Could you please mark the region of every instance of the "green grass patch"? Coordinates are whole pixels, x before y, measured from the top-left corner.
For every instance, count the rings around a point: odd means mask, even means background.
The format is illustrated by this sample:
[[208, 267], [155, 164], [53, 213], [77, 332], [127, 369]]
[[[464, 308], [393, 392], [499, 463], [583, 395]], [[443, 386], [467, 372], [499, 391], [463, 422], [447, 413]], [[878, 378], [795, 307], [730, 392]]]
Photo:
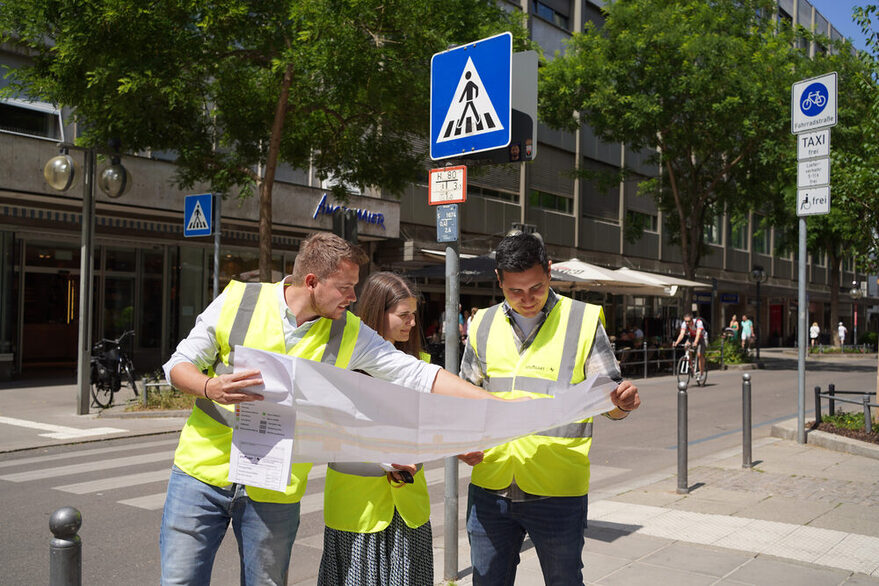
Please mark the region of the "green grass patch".
[[154, 386], [146, 387], [142, 385], [159, 382], [162, 380], [156, 375], [151, 376], [147, 375], [141, 383], [141, 390], [146, 389], [147, 393], [147, 403], [145, 406], [140, 398], [126, 407], [126, 411], [163, 410], [191, 410], [196, 400], [195, 396], [177, 390], [166, 384], [159, 386]]
[[[821, 415], [822, 422], [828, 423], [838, 427], [855, 431], [864, 431], [864, 413], [846, 412], [833, 415]], [[872, 423], [872, 431], [879, 434], [879, 423]]]
[[734, 339], [728, 339], [724, 342], [722, 338], [715, 338], [709, 343], [706, 355], [706, 359], [711, 367], [716, 367], [720, 365], [721, 359], [721, 344], [723, 344], [723, 360], [724, 364], [741, 364], [750, 363], [751, 361], [746, 351], [741, 346], [741, 341]]

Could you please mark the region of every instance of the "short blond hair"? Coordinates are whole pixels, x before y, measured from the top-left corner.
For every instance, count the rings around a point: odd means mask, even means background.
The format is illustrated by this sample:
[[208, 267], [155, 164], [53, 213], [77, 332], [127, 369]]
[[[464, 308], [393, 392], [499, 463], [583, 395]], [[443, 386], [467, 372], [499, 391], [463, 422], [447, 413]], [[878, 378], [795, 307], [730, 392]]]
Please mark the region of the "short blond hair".
[[306, 275], [313, 274], [320, 279], [325, 279], [337, 271], [341, 262], [346, 261], [351, 262], [359, 266], [367, 263], [368, 258], [362, 249], [334, 234], [325, 232], [314, 233], [303, 241], [294, 262], [292, 277], [292, 283], [295, 287], [304, 285]]

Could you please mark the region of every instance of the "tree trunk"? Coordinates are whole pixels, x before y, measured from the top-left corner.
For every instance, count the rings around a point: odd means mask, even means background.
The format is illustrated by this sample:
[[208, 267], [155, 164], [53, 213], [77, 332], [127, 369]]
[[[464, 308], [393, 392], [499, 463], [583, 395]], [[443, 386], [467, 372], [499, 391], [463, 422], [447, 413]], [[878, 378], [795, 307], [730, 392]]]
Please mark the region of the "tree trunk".
[[831, 337], [833, 345], [841, 345], [839, 338], [837, 325], [839, 322], [839, 303], [840, 269], [841, 259], [834, 253], [828, 251], [828, 269], [830, 272], [830, 322], [828, 326], [831, 331]]
[[265, 176], [259, 191], [260, 200], [259, 207], [260, 212], [259, 223], [259, 266], [260, 282], [272, 282], [272, 192], [279, 156], [281, 139], [289, 101], [290, 88], [292, 84], [293, 70], [292, 64], [288, 64], [285, 71], [280, 93], [276, 107], [266, 160]]

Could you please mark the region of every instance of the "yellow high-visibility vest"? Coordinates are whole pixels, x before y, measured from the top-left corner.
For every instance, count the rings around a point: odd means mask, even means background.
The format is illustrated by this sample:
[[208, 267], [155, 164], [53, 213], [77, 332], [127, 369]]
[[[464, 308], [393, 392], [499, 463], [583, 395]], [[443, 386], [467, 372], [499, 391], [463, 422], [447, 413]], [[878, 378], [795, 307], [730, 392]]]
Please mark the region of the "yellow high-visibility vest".
[[[328, 464], [324, 490], [324, 514], [325, 524], [332, 529], [358, 533], [374, 533], [384, 530], [392, 522], [395, 508], [408, 527], [416, 528], [429, 521], [430, 503], [424, 472], [421, 466], [413, 477], [414, 483], [395, 487], [390, 484], [383, 469], [376, 464], [335, 462]], [[420, 358], [430, 363], [430, 355], [422, 352]]]
[[[319, 318], [309, 329], [305, 336], [287, 353], [283, 327], [283, 317], [279, 309], [277, 288], [284, 285], [265, 283], [246, 283], [231, 281], [224, 291], [225, 298], [216, 327], [216, 337], [220, 350], [217, 360], [208, 374], [212, 376], [232, 372], [234, 346], [240, 345], [289, 355], [330, 364], [343, 368], [347, 367], [354, 350], [361, 320], [349, 312], [337, 320]], [[199, 398], [183, 429], [175, 455], [174, 464], [189, 475], [214, 486], [225, 486], [231, 483], [228, 479], [234, 407]], [[246, 487], [248, 496], [255, 501], [287, 503], [298, 502], [303, 496], [311, 464], [292, 464], [291, 482], [283, 492], [250, 486]]]
[[[520, 355], [512, 326], [500, 304], [479, 312], [471, 325], [472, 330], [469, 340], [485, 373], [483, 387], [491, 393], [508, 398], [527, 396], [543, 398], [552, 397], [555, 390], [584, 381], [584, 368], [599, 320], [604, 323], [603, 308], [560, 296], [531, 344]], [[591, 418], [521, 438], [486, 450], [483, 462], [473, 468], [471, 482], [486, 489], [499, 490], [508, 487], [514, 479], [519, 488], [531, 494], [545, 496], [581, 496], [587, 494], [589, 483], [589, 450], [591, 446], [592, 422]]]

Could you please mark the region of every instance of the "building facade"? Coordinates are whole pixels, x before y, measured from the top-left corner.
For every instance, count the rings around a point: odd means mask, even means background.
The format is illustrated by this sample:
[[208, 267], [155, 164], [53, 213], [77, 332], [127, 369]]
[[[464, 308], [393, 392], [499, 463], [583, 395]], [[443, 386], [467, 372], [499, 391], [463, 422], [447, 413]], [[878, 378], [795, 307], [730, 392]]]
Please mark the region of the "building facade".
[[[664, 219], [651, 199], [637, 196], [637, 178], [655, 175], [644, 154], [598, 140], [587, 125], [574, 134], [538, 126], [537, 159], [526, 164], [490, 165], [470, 170], [468, 196], [460, 214], [462, 254], [486, 255], [513, 226], [529, 226], [542, 235], [554, 260], [579, 259], [610, 268], [626, 267], [681, 276], [680, 253], [664, 233]], [[58, 152], [57, 143], [77, 132], [52, 105], [7, 99], [0, 108], [0, 375], [15, 376], [76, 366], [83, 183], [65, 192], [52, 191], [43, 178], [43, 165]], [[130, 328], [136, 333], [131, 349], [140, 371], [159, 367], [213, 296], [213, 239], [183, 237], [184, 193], [173, 183], [173, 157], [162, 152], [123, 156], [122, 162], [134, 178], [130, 192], [115, 200], [97, 191], [93, 329], [95, 339], [116, 337]], [[718, 332], [731, 316], [757, 312], [764, 345], [792, 344], [796, 327], [797, 269], [793, 254], [777, 252], [775, 229], [763, 226], [761, 215], [752, 213], [745, 224], [734, 225], [724, 216], [705, 229], [710, 252], [695, 276], [713, 288], [694, 294], [696, 306]], [[399, 198], [379, 193], [352, 194], [346, 206], [358, 209], [359, 240], [371, 257], [370, 269], [410, 271], [443, 261], [436, 239], [436, 210], [427, 204], [427, 176]], [[331, 230], [333, 205], [321, 181], [308, 171], [280, 168], [273, 196], [273, 274], [277, 277], [290, 272], [300, 240], [313, 230]], [[223, 205], [219, 271], [220, 287], [231, 279], [256, 280], [258, 217], [257, 201], [228, 198]], [[684, 309], [680, 296], [658, 297], [589, 292], [576, 294], [605, 306], [611, 334], [627, 325], [640, 326], [649, 337], [668, 338]], [[590, 0], [525, 0], [506, 4], [528, 12], [531, 37], [550, 55], [564, 48], [564, 41], [590, 21], [601, 23], [600, 6]], [[810, 257], [808, 265], [809, 317], [829, 332], [830, 279], [825, 258]], [[779, 0], [779, 18], [839, 39], [841, 35], [806, 0]], [[636, 172], [636, 177], [604, 192], [593, 182], [574, 177], [572, 169], [613, 170], [624, 166]], [[495, 283], [489, 281], [461, 283], [462, 307], [485, 307], [502, 296]], [[443, 279], [421, 277], [419, 284], [425, 294], [425, 321], [437, 320], [445, 304]], [[865, 282], [848, 259], [841, 274], [840, 317], [851, 330], [855, 304], [848, 292], [853, 281]], [[15, 47], [0, 47], [0, 64], [15, 66], [27, 60]], [[623, 238], [627, 221], [645, 226], [643, 236], [634, 244]], [[857, 302], [862, 332], [876, 291]], [[757, 297], [757, 285], [748, 278], [755, 266], [762, 267], [766, 278]], [[69, 152], [81, 162], [82, 152]]]

